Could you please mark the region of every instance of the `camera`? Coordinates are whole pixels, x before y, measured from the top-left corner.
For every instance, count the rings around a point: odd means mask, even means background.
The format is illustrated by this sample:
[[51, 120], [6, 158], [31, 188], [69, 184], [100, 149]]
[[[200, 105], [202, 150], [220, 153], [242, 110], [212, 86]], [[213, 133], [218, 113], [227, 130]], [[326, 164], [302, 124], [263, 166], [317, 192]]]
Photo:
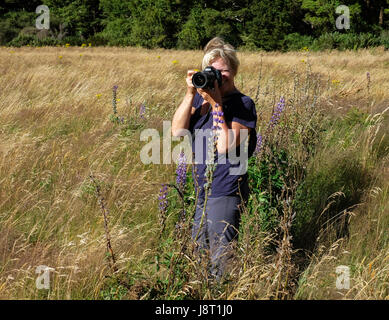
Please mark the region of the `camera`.
[[219, 81], [218, 82], [219, 88], [222, 84], [222, 76], [220, 71], [211, 66], [207, 66], [202, 72], [198, 72], [193, 75], [192, 78], [192, 82], [195, 88], [209, 89], [213, 89], [215, 80]]

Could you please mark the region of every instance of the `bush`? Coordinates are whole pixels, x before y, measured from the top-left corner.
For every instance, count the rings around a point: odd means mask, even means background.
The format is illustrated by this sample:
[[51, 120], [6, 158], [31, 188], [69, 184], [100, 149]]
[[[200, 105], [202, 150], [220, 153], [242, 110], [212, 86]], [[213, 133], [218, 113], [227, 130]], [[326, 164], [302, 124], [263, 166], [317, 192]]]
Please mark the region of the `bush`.
[[100, 42], [105, 45], [128, 45], [132, 42], [129, 40], [129, 36], [131, 33], [131, 20], [126, 18], [116, 18], [108, 21], [103, 31], [93, 36], [89, 42], [95, 43], [97, 46]]
[[328, 33], [321, 35], [321, 36], [313, 41], [312, 45], [312, 49], [315, 50], [325, 50], [334, 49], [335, 47], [335, 43], [333, 34], [329, 33]]
[[296, 51], [300, 50], [305, 47], [309, 48], [313, 41], [313, 39], [311, 36], [301, 35], [297, 33], [291, 33], [293, 34], [289, 34], [284, 38], [283, 42], [284, 42], [283, 46], [286, 50], [291, 51]]
[[73, 46], [80, 46], [84, 43], [86, 43], [86, 41], [77, 36], [67, 36], [66, 38], [65, 36], [61, 42], [63, 44], [69, 44]]
[[103, 46], [107, 45], [109, 41], [108, 40], [105, 36], [105, 35], [101, 33], [98, 33], [92, 36], [87, 39], [86, 43], [90, 43], [94, 46]]
[[34, 26], [34, 21], [35, 13], [26, 12], [22, 11], [20, 12], [10, 12], [5, 14], [4, 16], [0, 17], [0, 44], [6, 44], [19, 35], [19, 33], [22, 29], [26, 27], [30, 27]]
[[346, 50], [356, 50], [362, 48], [374, 47], [381, 45], [382, 38], [378, 37], [371, 33], [362, 33], [358, 34], [354, 33], [346, 33], [334, 32], [332, 33], [327, 33], [322, 35], [317, 39], [314, 40], [311, 47], [314, 50], [329, 50], [333, 49]]
[[386, 30], [382, 31], [382, 32], [380, 36], [380, 44], [386, 48], [387, 49], [389, 49], [389, 30]]
[[20, 35], [18, 36], [6, 44], [13, 47], [19, 47], [28, 45], [32, 46], [36, 46], [36, 44], [38, 40], [36, 36], [30, 35]]
[[279, 224], [279, 218], [283, 208], [279, 200], [287, 178], [288, 172], [288, 156], [285, 150], [278, 150], [275, 148], [270, 148], [270, 152], [263, 153], [261, 159], [257, 157], [253, 157], [249, 159], [248, 173], [249, 185], [251, 192], [250, 198], [248, 202], [248, 209], [251, 214], [258, 214], [260, 225], [260, 231], [277, 231]]

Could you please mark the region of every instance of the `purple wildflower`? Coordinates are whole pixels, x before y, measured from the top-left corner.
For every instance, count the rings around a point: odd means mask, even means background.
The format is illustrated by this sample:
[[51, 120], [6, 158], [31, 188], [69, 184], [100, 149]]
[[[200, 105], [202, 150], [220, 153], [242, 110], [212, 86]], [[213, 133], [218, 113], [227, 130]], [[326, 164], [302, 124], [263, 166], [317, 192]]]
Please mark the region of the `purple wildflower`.
[[257, 142], [255, 152], [257, 154], [261, 151], [263, 140], [262, 135], [258, 133], [257, 138]]
[[217, 124], [219, 123], [221, 124], [225, 122], [220, 118], [225, 114], [221, 111], [213, 111], [211, 114], [213, 115], [214, 121], [215, 123], [216, 121], [217, 125], [212, 127], [212, 130], [221, 130], [221, 127]]
[[186, 182], [186, 180], [187, 166], [185, 153], [182, 151], [181, 151], [176, 172], [177, 176], [176, 179], [176, 183], [180, 191], [183, 192], [185, 188]]
[[280, 100], [277, 105], [276, 109], [273, 114], [270, 121], [269, 126], [272, 128], [277, 125], [278, 122], [285, 107], [285, 101], [284, 97], [281, 97]]
[[146, 112], [146, 108], [144, 103], [143, 102], [140, 106], [139, 115], [141, 119], [144, 119], [144, 116]]
[[158, 198], [159, 202], [159, 209], [161, 214], [163, 214], [166, 212], [168, 204], [167, 197], [168, 186], [165, 183], [164, 185], [163, 183], [162, 188], [160, 188], [160, 193]]

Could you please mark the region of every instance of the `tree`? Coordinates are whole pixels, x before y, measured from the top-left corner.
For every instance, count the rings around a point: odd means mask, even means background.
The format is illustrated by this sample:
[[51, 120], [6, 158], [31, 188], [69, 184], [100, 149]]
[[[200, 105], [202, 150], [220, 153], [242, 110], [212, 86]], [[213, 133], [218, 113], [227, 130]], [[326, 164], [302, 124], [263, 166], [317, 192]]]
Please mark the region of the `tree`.
[[81, 37], [82, 38], [87, 38], [92, 35], [101, 30], [100, 24], [101, 20], [101, 12], [99, 8], [100, 0], [43, 0], [43, 3], [49, 7], [51, 16], [53, 15], [57, 17], [61, 22], [66, 24], [68, 34]]
[[299, 1], [291, 0], [287, 2], [280, 0], [264, 0], [262, 1], [252, 1], [250, 8], [252, 15], [251, 21], [248, 21], [242, 33], [246, 40], [246, 44], [268, 50], [280, 49], [284, 38], [289, 33], [296, 32], [295, 27], [297, 19], [301, 14]]

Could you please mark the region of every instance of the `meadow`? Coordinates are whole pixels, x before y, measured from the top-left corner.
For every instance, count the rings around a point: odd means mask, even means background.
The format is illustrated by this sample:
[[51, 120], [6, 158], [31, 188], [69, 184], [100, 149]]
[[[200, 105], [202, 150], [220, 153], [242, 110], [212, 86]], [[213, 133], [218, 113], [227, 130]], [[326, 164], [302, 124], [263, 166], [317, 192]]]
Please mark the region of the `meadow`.
[[[389, 299], [389, 52], [380, 47], [355, 51], [238, 52], [241, 63], [235, 86], [255, 101], [258, 115], [258, 131], [263, 141], [249, 164], [250, 185], [253, 191], [242, 217], [236, 260], [232, 265], [230, 276], [218, 285], [208, 281], [205, 267], [194, 262], [189, 235], [190, 219], [195, 201], [189, 167], [187, 184], [182, 199], [175, 187], [177, 164], [142, 164], [139, 154], [146, 142], [140, 140], [141, 131], [150, 127], [162, 131], [162, 121], [171, 119], [185, 92], [185, 76], [188, 69], [201, 68], [202, 51], [152, 50], [135, 48], [65, 47], [0, 47], [0, 299]], [[50, 289], [38, 289], [36, 267], [51, 266]], [[350, 286], [338, 289], [336, 267], [346, 265], [350, 271]], [[169, 207], [161, 209], [160, 201], [162, 184], [170, 184], [166, 196]], [[269, 125], [272, 114], [278, 111], [277, 124]], [[286, 100], [281, 111], [276, 109], [281, 96]]]

